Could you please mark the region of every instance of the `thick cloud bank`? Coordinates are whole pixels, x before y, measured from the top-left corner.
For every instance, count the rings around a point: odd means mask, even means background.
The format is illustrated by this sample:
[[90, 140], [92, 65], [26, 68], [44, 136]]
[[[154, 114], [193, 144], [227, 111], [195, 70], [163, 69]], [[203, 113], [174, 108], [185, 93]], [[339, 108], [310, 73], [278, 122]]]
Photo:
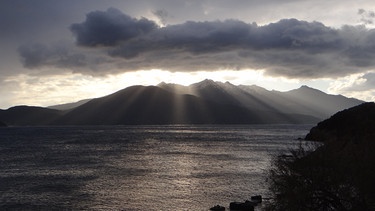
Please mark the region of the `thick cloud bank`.
[[[111, 60], [102, 59], [103, 63], [110, 61], [113, 69], [127, 71], [154, 69], [163, 69], [173, 71], [195, 71], [206, 70], [211, 71], [227, 69], [236, 70], [249, 68], [254, 69], [264, 69], [266, 74], [294, 78], [317, 78], [342, 76], [373, 69], [375, 65], [375, 30], [370, 30], [362, 26], [344, 26], [339, 29], [328, 27], [318, 22], [309, 22], [292, 19], [284, 19], [277, 22], [261, 26], [254, 23], [250, 24], [236, 20], [197, 22], [190, 21], [180, 24], [158, 27], [156, 23], [145, 18], [137, 19], [129, 16], [114, 8], [103, 11], [95, 11], [88, 14], [84, 22], [72, 24], [70, 29], [75, 37], [77, 46], [88, 48], [90, 52], [102, 53]], [[88, 58], [74, 52], [64, 54], [65, 60], [53, 60], [55, 53], [47, 53], [48, 48], [32, 48], [25, 46], [18, 49], [26, 67], [33, 67], [50, 65], [61, 67], [64, 62], [68, 63], [71, 67], [75, 65], [83, 72], [82, 65], [89, 67]], [[111, 73], [111, 68], [105, 68], [102, 73]], [[81, 56], [73, 60], [74, 55]]]
[[92, 12], [88, 14], [85, 22], [80, 24], [72, 24], [70, 28], [72, 32], [76, 35], [77, 39], [77, 44], [84, 46], [96, 46], [100, 45], [107, 46], [111, 46], [116, 44], [122, 41], [126, 41], [136, 37], [138, 37], [155, 29], [157, 25], [152, 21], [143, 18], [139, 20], [132, 18], [118, 10], [113, 8], [109, 8], [106, 12], [98, 11]]
[[86, 56], [82, 54], [77, 53], [73, 53], [68, 49], [62, 46], [58, 46], [50, 47], [46, 45], [38, 43], [39, 44], [35, 44], [26, 46], [22, 46], [18, 48], [18, 52], [23, 59], [23, 63], [25, 67], [32, 69], [41, 66], [47, 66], [49, 65], [64, 68], [75, 68], [87, 65], [85, 61], [86, 60]]

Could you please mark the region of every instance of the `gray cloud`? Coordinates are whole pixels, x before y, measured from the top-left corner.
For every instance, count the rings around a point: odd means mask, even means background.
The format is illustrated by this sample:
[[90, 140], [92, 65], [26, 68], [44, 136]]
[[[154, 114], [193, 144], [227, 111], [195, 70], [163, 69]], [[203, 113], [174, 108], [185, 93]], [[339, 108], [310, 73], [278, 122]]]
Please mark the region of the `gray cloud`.
[[86, 60], [86, 56], [82, 54], [77, 53], [73, 53], [68, 49], [61, 46], [53, 46], [53, 47], [38, 43], [39, 44], [25, 45], [18, 48], [18, 51], [21, 57], [24, 66], [31, 69], [36, 68], [43, 66], [53, 66], [65, 68], [78, 67], [82, 67], [87, 65]]
[[169, 15], [167, 11], [163, 9], [161, 9], [153, 11], [153, 13], [159, 20], [161, 24], [166, 25], [167, 23], [167, 19]]
[[[119, 73], [116, 69], [116, 61], [101, 51], [86, 49], [80, 49], [65, 43], [56, 43], [48, 45], [37, 43], [34, 44], [23, 45], [18, 48], [18, 52], [21, 58], [21, 62], [25, 68], [37, 70], [41, 68], [59, 68], [63, 71], [69, 71], [77, 73], [81, 73], [91, 75], [105, 75], [109, 73]], [[45, 73], [52, 74], [56, 73], [56, 69], [53, 72], [49, 71], [42, 71], [44, 75]]]
[[358, 15], [362, 16], [361, 17], [360, 21], [364, 24], [366, 25], [373, 24], [374, 22], [375, 16], [375, 12], [373, 11], [368, 11], [364, 9], [359, 9], [358, 11]]
[[342, 89], [342, 91], [347, 92], [361, 92], [370, 90], [375, 91], [375, 72], [368, 72], [358, 77], [357, 80], [358, 81], [362, 82], [360, 83], [356, 83], [346, 87]]
[[[310, 22], [293, 19], [284, 19], [277, 22], [261, 26], [254, 23], [250, 24], [237, 20], [213, 21], [199, 22], [191, 21], [159, 28], [153, 21], [144, 18], [140, 19], [133, 18], [115, 9], [110, 9], [104, 12], [98, 11], [89, 13], [84, 22], [77, 24], [72, 24], [70, 28], [75, 36], [78, 45], [87, 47], [86, 54], [49, 49], [45, 47], [25, 47], [18, 49], [25, 65], [30, 68], [48, 65], [75, 67], [80, 67], [78, 71], [85, 73], [93, 72], [81, 67], [85, 66], [103, 74], [121, 71], [129, 71], [153, 69], [163, 69], [173, 71], [213, 71], [227, 69], [235, 70], [246, 69], [264, 69], [268, 75], [281, 76], [292, 78], [313, 78], [338, 77], [375, 68], [375, 30], [370, 30], [362, 26], [345, 26], [339, 29], [328, 27], [319, 22]], [[100, 54], [106, 59], [95, 59], [90, 56]], [[100, 70], [99, 66], [104, 64], [107, 68]], [[90, 64], [94, 61], [95, 65]]]
[[138, 20], [129, 16], [114, 8], [111, 8], [104, 12], [102, 11], [98, 11], [90, 12], [86, 17], [86, 21], [82, 23], [76, 24], [71, 25], [70, 29], [75, 35], [77, 39], [77, 44], [84, 46], [96, 46], [100, 45], [105, 46], [111, 46], [116, 44], [122, 41], [126, 41], [144, 34], [148, 33], [153, 30], [157, 28], [157, 26], [154, 22], [144, 18]]

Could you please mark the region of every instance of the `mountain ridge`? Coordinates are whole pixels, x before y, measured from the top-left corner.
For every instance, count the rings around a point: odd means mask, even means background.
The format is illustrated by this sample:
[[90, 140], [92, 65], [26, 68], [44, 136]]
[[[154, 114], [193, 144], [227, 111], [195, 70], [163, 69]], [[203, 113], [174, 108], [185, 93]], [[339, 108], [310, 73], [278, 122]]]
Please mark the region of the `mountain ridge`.
[[[271, 91], [255, 85], [234, 85], [228, 82], [215, 82], [212, 80], [205, 80], [200, 82], [183, 87], [179, 87], [176, 93], [182, 93], [181, 89], [187, 93], [220, 103], [229, 104], [233, 104], [247, 108], [286, 113], [297, 113], [314, 116], [319, 118], [322, 120], [329, 117], [338, 111], [358, 105], [364, 102], [353, 98], [348, 98], [341, 95], [330, 95], [316, 89], [304, 85], [299, 88], [284, 92], [276, 91]], [[169, 85], [165, 83], [160, 87], [173, 92], [175, 85]]]
[[[0, 121], [10, 125], [96, 125], [101, 124], [105, 125], [128, 124], [289, 124], [316, 123], [340, 110], [348, 108], [362, 103], [360, 100], [347, 98], [343, 96], [330, 95], [315, 89], [305, 86], [286, 92], [270, 91], [258, 86], [234, 85], [228, 82], [215, 82], [211, 80], [206, 80], [186, 86], [175, 84], [160, 83], [156, 86], [142, 86], [138, 85], [125, 88], [106, 96], [70, 104], [58, 105], [47, 108], [39, 107], [13, 107], [6, 110], [0, 110]], [[69, 106], [68, 110], [58, 110], [64, 107]]]
[[[93, 100], [72, 110], [53, 124], [67, 124], [71, 125], [90, 124], [245, 124], [268, 123], [285, 123], [285, 121], [278, 119], [277, 114], [273, 114], [266, 118], [267, 114], [263, 112], [255, 111], [234, 105], [218, 104], [214, 102], [200, 98], [196, 96], [187, 94], [182, 95], [167, 91], [156, 86], [132, 86], [107, 96]], [[302, 118], [311, 122], [315, 121], [315, 118], [294, 114], [289, 114], [290, 122], [298, 123], [303, 122]]]

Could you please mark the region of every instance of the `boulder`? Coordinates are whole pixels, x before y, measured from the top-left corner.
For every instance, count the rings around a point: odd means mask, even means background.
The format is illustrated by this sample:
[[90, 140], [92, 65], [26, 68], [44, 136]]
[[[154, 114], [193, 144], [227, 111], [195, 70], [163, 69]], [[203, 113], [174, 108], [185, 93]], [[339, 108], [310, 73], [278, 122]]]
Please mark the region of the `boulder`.
[[256, 206], [256, 203], [250, 201], [247, 201], [243, 202], [231, 202], [230, 205], [230, 210], [243, 211], [254, 211], [254, 206]]
[[254, 195], [256, 196], [251, 196], [251, 201], [257, 203], [258, 204], [262, 202], [262, 196], [260, 195]]
[[218, 205], [215, 206], [210, 208], [211, 211], [225, 211], [225, 207]]

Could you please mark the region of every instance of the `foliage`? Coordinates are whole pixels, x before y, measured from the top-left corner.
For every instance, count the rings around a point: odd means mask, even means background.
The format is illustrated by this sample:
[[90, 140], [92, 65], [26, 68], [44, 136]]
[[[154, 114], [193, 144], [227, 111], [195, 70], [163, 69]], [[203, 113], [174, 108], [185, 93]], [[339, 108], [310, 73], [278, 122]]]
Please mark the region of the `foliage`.
[[270, 172], [270, 190], [273, 194], [274, 201], [266, 208], [269, 210], [373, 210], [373, 189], [374, 182], [372, 182], [374, 174], [371, 168], [364, 168], [358, 171], [358, 168], [354, 168], [356, 162], [349, 162], [350, 159], [344, 159], [336, 153], [332, 152], [330, 147], [325, 145], [314, 150], [307, 150], [302, 146], [296, 150], [292, 150], [290, 156], [279, 156], [273, 160], [273, 167]]
[[306, 150], [306, 148], [301, 146], [296, 150], [291, 150], [291, 156], [280, 156], [274, 159], [272, 168], [270, 171], [270, 190], [274, 196], [274, 200], [267, 209], [274, 210], [375, 210], [375, 166], [375, 103], [364, 103], [364, 104], [339, 112], [328, 119], [315, 126], [305, 138], [309, 140], [321, 141], [322, 145], [313, 150]]

